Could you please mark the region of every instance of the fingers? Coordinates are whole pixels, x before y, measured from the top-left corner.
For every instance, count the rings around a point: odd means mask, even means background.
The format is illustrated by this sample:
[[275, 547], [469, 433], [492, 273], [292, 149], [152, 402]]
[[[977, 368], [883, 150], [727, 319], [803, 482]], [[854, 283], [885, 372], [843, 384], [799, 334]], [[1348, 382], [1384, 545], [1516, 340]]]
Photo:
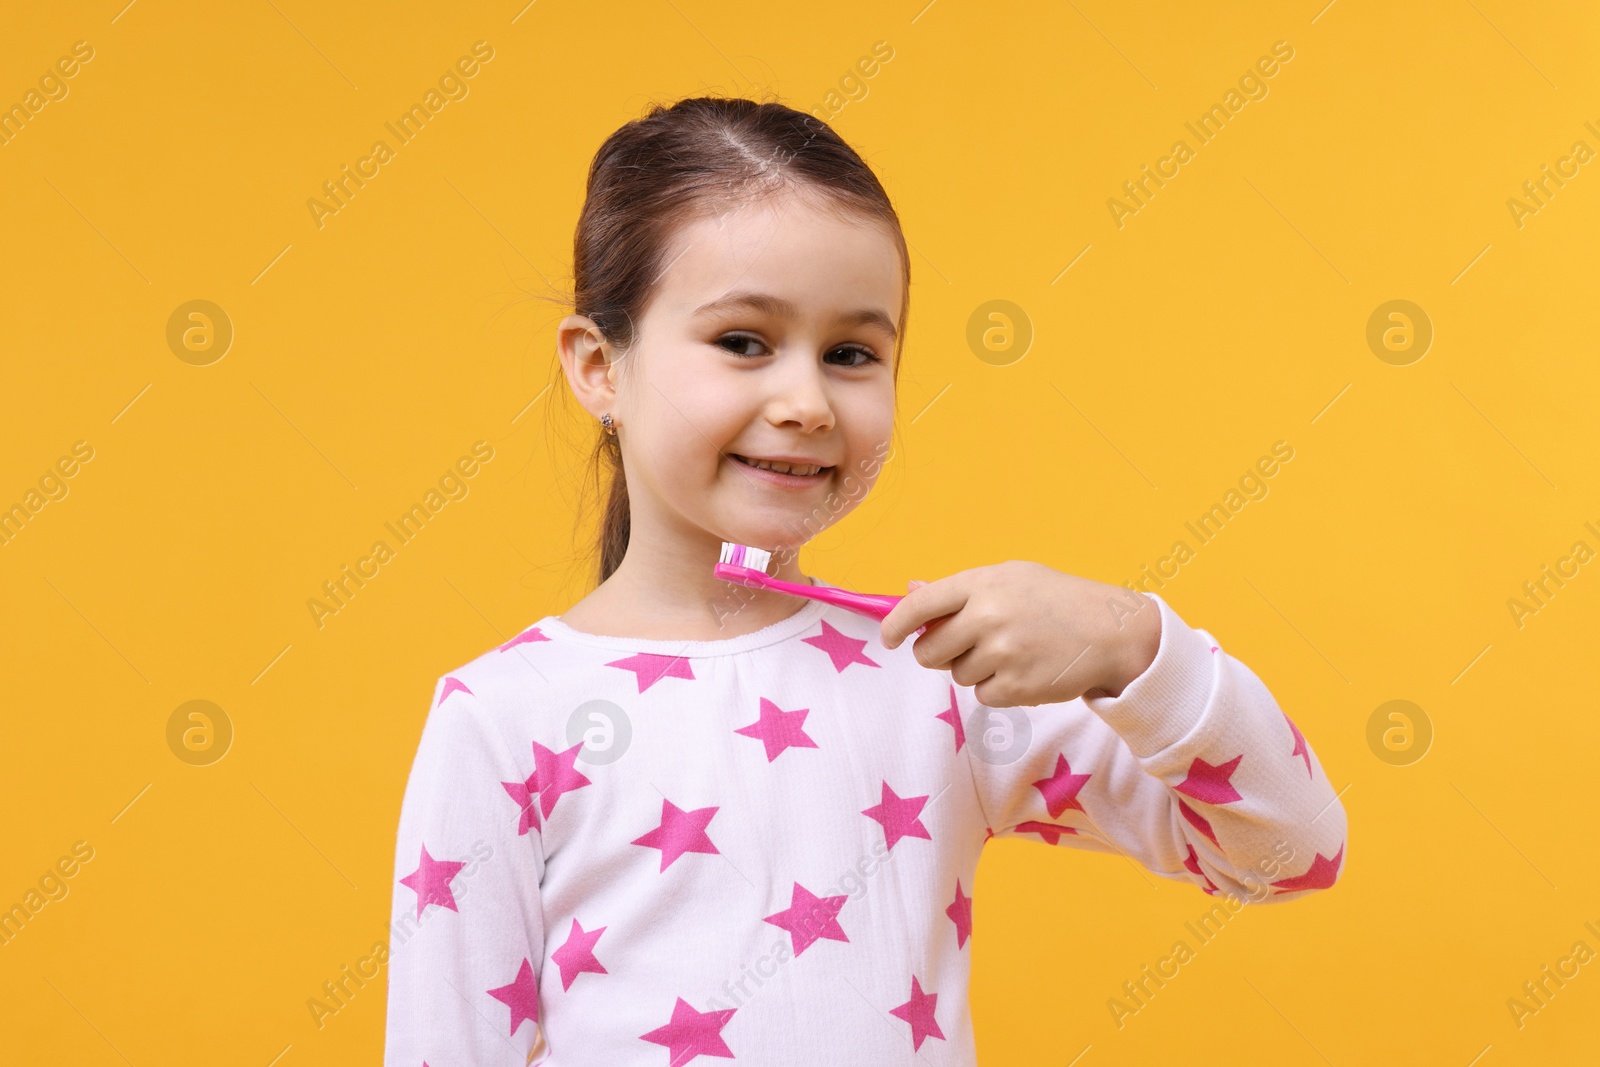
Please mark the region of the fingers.
[[919, 664], [929, 669], [946, 670], [963, 655], [974, 649], [982, 633], [981, 627], [975, 620], [964, 619], [958, 614], [931, 622], [926, 631], [912, 642], [913, 655]]
[[948, 665], [952, 680], [958, 685], [969, 688], [974, 687], [992, 677], [996, 672], [997, 665], [993, 656], [978, 648], [973, 647], [955, 657]]
[[[885, 647], [891, 649], [898, 647], [908, 636], [930, 621], [956, 612], [965, 604], [967, 597], [965, 583], [956, 580], [959, 576], [952, 577], [917, 586], [908, 593], [883, 620], [881, 626], [881, 637]], [[919, 643], [933, 635], [931, 631], [919, 639]], [[963, 649], [957, 648], [951, 654], [957, 654]]]

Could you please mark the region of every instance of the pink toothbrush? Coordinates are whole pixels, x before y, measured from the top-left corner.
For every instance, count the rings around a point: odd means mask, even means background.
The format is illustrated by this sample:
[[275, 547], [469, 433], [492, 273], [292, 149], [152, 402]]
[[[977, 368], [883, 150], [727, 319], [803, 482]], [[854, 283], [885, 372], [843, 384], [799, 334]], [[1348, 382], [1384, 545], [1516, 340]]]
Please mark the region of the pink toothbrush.
[[[723, 542], [719, 561], [714, 568], [714, 574], [721, 579], [746, 586], [824, 602], [876, 620], [881, 622], [903, 597], [899, 595], [858, 593], [834, 587], [805, 585], [772, 578], [764, 572], [772, 557], [770, 552], [735, 543]], [[917, 632], [921, 633], [926, 627], [919, 627]]]

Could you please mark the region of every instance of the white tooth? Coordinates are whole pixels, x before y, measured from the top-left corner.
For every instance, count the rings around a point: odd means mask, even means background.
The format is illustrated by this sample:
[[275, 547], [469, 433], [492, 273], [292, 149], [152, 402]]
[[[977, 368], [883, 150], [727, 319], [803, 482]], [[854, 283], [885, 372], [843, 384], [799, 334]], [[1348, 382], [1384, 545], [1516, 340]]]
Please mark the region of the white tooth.
[[752, 460], [751, 464], [761, 469], [766, 469], [781, 473], [794, 474], [808, 476], [819, 472], [822, 467], [815, 465], [795, 465], [780, 461], [762, 461]]

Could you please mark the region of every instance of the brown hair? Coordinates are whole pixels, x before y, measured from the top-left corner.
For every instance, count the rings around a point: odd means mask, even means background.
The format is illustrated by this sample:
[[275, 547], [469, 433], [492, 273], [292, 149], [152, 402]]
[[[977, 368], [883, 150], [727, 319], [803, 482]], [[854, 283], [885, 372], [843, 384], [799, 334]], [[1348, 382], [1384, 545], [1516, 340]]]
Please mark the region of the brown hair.
[[[574, 237], [572, 310], [595, 321], [612, 347], [625, 353], [637, 340], [636, 324], [650, 302], [663, 269], [662, 258], [673, 228], [724, 200], [769, 195], [783, 188], [809, 187], [846, 215], [885, 223], [899, 248], [904, 286], [893, 367], [897, 379], [909, 302], [909, 256], [897, 215], [879, 181], [862, 158], [823, 121], [774, 101], [758, 102], [740, 98], [698, 97], [652, 107], [649, 113], [616, 129], [599, 148], [589, 168], [585, 199]], [[628, 543], [631, 520], [619, 438], [600, 429], [591, 458], [597, 471], [610, 474], [598, 540], [598, 582], [604, 582], [621, 562]]]

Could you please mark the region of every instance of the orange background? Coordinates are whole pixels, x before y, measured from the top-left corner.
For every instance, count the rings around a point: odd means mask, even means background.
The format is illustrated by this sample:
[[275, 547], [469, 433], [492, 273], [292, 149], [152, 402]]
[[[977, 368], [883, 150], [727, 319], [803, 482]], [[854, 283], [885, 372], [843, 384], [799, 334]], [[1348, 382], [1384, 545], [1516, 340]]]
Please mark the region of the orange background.
[[[0, 507], [40, 505], [0, 548], [6, 699], [0, 909], [56, 892], [0, 950], [6, 1057], [18, 1062], [331, 1065], [378, 1061], [386, 1006], [380, 978], [317, 1028], [306, 1002], [385, 936], [399, 802], [436, 678], [586, 592], [588, 530], [573, 531], [588, 435], [553, 360], [554, 305], [530, 297], [565, 284], [586, 166], [604, 136], [651, 103], [709, 91], [777, 95], [830, 120], [877, 170], [901, 212], [916, 260], [895, 459], [857, 513], [816, 539], [803, 565], [829, 581], [875, 592], [1013, 557], [1120, 583], [1188, 539], [1195, 551], [1160, 592], [1261, 676], [1314, 745], [1350, 813], [1346, 871], [1336, 890], [1300, 902], [1246, 910], [1119, 1030], [1105, 1004], [1211, 902], [1109, 857], [1004, 840], [990, 847], [976, 887], [973, 1010], [984, 1064], [1136, 1064], [1218, 1057], [1302, 1064], [1568, 1064], [1594, 1060], [1600, 963], [1590, 962], [1519, 1028], [1506, 1002], [1600, 927], [1592, 682], [1600, 581], [1588, 559], [1521, 625], [1507, 603], [1600, 526], [1594, 325], [1600, 164], [1559, 164], [1579, 139], [1600, 150], [1599, 11], [1583, 3], [1267, 4], [838, 3], [762, 7], [696, 0], [418, 5], [110, 3], [12, 5], [0, 22], [0, 105], [20, 103], [80, 40], [94, 52], [0, 147], [8, 251], [1, 259]], [[306, 606], [481, 439], [494, 456], [344, 608], [318, 626]], [[480, 40], [494, 58], [320, 228], [307, 205]], [[1203, 547], [1185, 530], [1281, 440], [1294, 457]], [[1185, 130], [1281, 40], [1294, 54], [1207, 145]], [[221, 760], [193, 766], [168, 720], [190, 700], [214, 703], [234, 733]], [[1396, 698], [1415, 703], [1435, 735], [1423, 758], [1367, 741], [1373, 711]], [[1426, 352], [1369, 348], [1368, 319], [1392, 299], [1413, 302], [1434, 330]], [[192, 299], [215, 303], [235, 334], [224, 352], [173, 348], [167, 324]], [[1195, 155], [1120, 228], [1107, 202], [1183, 137]], [[993, 351], [968, 344], [972, 314], [993, 299], [1016, 305]], [[1548, 164], [1572, 175], [1534, 214], [1507, 206]], [[93, 454], [58, 482], [47, 475], [81, 440]], [[81, 840], [93, 856], [59, 881], [48, 874]], [[851, 78], [880, 40], [894, 54]]]

